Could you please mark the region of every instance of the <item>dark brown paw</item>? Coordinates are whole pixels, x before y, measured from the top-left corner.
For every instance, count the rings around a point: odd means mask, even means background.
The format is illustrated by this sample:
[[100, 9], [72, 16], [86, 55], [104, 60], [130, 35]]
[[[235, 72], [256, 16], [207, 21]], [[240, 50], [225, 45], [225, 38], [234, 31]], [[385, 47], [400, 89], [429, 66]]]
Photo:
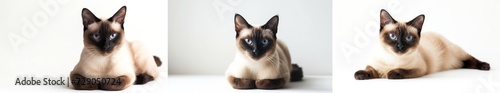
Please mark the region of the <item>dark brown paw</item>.
[[368, 72], [363, 70], [358, 70], [357, 73], [356, 71], [354, 76], [356, 80], [363, 80], [372, 79], [372, 75]]
[[285, 84], [286, 83], [285, 79], [281, 78], [277, 78], [279, 79], [267, 79], [257, 80], [256, 83], [256, 87], [260, 89], [277, 89], [282, 88]]
[[388, 79], [405, 79], [405, 75], [404, 77], [405, 73], [406, 72], [402, 69], [394, 69], [396, 70], [392, 70], [389, 72], [388, 72], [387, 76], [388, 74]]
[[136, 75], [136, 82], [135, 80], [134, 84], [144, 84], [150, 81], [154, 80], [154, 78], [152, 76], [145, 73], [141, 74]]
[[481, 62], [481, 65], [477, 68], [480, 70], [490, 70], [490, 66], [489, 63], [483, 62]]
[[237, 78], [230, 76], [228, 79], [230, 83], [234, 89], [252, 89], [256, 88], [255, 81], [256, 80], [247, 79]]

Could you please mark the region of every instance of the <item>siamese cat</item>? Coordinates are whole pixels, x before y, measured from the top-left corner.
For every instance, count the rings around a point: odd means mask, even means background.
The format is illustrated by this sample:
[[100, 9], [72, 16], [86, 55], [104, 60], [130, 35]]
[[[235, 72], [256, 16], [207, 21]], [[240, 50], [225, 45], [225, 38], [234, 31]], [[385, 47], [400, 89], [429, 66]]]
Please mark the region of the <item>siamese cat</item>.
[[363, 70], [355, 71], [355, 79], [359, 80], [363, 80], [377, 78], [400, 79], [414, 78], [419, 77], [433, 73], [446, 70], [463, 68], [484, 70], [487, 71], [491, 68], [489, 64], [478, 60], [466, 52], [458, 46], [449, 41], [439, 34], [431, 32], [427, 32], [421, 33], [422, 27], [424, 22], [425, 16], [422, 14], [408, 22], [396, 21], [386, 10], [382, 9], [380, 13], [380, 28], [379, 37], [380, 41], [378, 46], [375, 47], [373, 56], [374, 60]]
[[259, 26], [255, 26], [248, 24], [246, 20], [239, 14], [235, 14], [234, 20], [235, 24], [236, 38], [236, 42], [237, 52], [233, 62], [229, 66], [226, 72], [227, 79], [234, 89], [251, 89], [255, 88], [264, 89], [276, 89], [281, 88], [286, 85], [290, 81], [300, 81], [303, 76], [302, 69], [295, 64], [291, 64], [291, 59], [290, 54], [286, 45], [281, 40], [277, 39], [276, 34], [278, 30], [278, 24], [279, 18], [277, 15], [271, 18], [265, 25]]
[[148, 82], [157, 78], [159, 74], [157, 67], [161, 65], [161, 60], [157, 57], [152, 55], [141, 42], [130, 42], [125, 39], [124, 25], [124, 20], [126, 13], [126, 6], [122, 6], [111, 18], [97, 18], [91, 11], [86, 8], [83, 8], [82, 13], [83, 24], [84, 28], [83, 30], [84, 46], [78, 63], [74, 68], [70, 75], [73, 87], [78, 90], [92, 90], [96, 89], [109, 90], [122, 90], [133, 84], [143, 84]]

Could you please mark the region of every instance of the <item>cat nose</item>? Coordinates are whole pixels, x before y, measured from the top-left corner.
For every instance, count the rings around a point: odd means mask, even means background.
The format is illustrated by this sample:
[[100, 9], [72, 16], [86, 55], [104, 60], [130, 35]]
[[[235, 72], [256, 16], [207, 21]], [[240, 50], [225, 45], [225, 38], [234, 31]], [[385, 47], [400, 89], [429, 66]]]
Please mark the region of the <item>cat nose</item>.
[[401, 50], [405, 47], [401, 44], [397, 44], [397, 48], [400, 50]]
[[110, 49], [110, 45], [109, 44], [105, 44], [103, 48], [105, 49], [103, 50], [109, 50]]
[[254, 55], [258, 55], [260, 53], [255, 49], [253, 49], [252, 52]]

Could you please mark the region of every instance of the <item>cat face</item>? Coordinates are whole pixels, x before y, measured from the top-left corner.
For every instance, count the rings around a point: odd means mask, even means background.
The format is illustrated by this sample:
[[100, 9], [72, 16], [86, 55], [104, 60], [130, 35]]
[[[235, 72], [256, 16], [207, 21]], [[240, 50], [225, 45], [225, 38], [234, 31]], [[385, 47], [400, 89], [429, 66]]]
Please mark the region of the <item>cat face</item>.
[[113, 51], [118, 49], [121, 44], [122, 41], [124, 36], [124, 31], [123, 27], [124, 19], [126, 12], [126, 6], [124, 6], [118, 10], [111, 18], [105, 19], [100, 19], [95, 16], [91, 11], [86, 8], [85, 7], [82, 11], [82, 16], [84, 28], [84, 32], [83, 36], [84, 40], [84, 44], [85, 48], [92, 52], [106, 56], [113, 53]]
[[264, 56], [275, 53], [274, 52], [277, 40], [276, 36], [279, 17], [276, 15], [271, 18], [265, 25], [259, 26], [253, 26], [247, 23], [245, 19], [240, 15], [236, 13], [235, 17], [234, 22], [235, 20], [236, 41], [237, 47], [240, 52], [250, 57], [254, 60], [259, 60]]
[[389, 13], [386, 10], [382, 9], [380, 13], [380, 32], [379, 37], [382, 45], [385, 49], [386, 51], [395, 53], [397, 55], [402, 55], [411, 53], [415, 51], [418, 46], [420, 38], [420, 34], [425, 17], [423, 14], [420, 15], [408, 22], [399, 22], [393, 19]]

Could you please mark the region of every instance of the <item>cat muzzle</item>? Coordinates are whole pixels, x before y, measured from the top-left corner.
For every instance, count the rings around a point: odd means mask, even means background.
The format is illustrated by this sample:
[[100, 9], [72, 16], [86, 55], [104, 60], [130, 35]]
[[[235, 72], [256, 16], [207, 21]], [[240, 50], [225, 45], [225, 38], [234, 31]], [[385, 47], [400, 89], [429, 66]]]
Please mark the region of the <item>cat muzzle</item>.
[[258, 56], [259, 55], [259, 51], [256, 50], [258, 49], [254, 49], [253, 48], [252, 53], [254, 56]]
[[397, 44], [397, 48], [400, 52], [401, 51], [404, 49], [404, 46], [401, 44]]

